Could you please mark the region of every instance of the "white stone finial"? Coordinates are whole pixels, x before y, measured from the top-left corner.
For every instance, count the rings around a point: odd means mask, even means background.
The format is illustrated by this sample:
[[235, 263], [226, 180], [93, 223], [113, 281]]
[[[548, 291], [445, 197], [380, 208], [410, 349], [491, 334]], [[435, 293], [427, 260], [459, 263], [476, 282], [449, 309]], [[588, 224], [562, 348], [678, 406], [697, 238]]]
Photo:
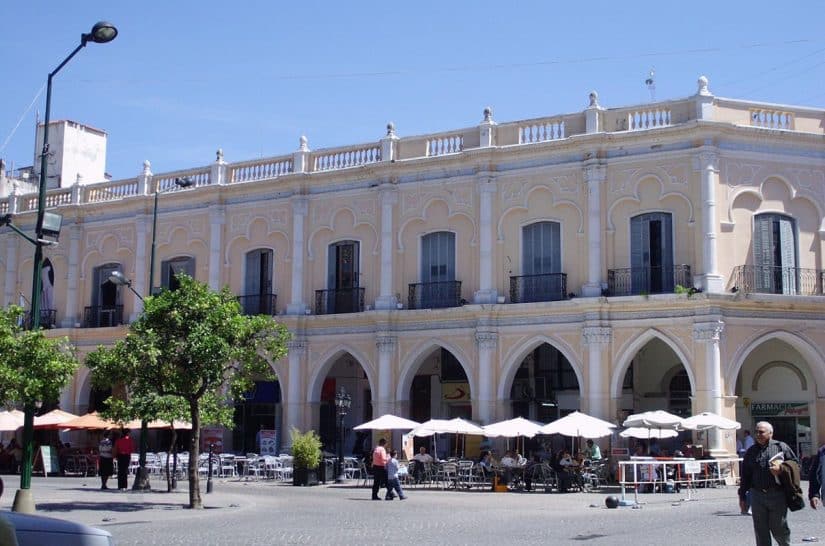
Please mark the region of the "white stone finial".
[[708, 78], [703, 75], [698, 78], [697, 83], [698, 87], [698, 91], [697, 91], [699, 95], [711, 95], [711, 94], [708, 88]]
[[304, 151], [309, 151], [308, 142], [308, 140], [306, 136], [302, 135], [299, 139], [299, 151], [306, 152]]
[[387, 123], [386, 127], [387, 131], [386, 136], [391, 137], [396, 136], [395, 130], [395, 126], [394, 122], [391, 121]]
[[219, 163], [223, 163], [224, 161], [224, 154], [222, 149], [218, 148], [216, 152], [216, 162]]
[[149, 176], [152, 174], [151, 169], [151, 165], [149, 160], [144, 160], [143, 165], [142, 174], [145, 176]]
[[492, 108], [488, 106], [484, 108], [483, 112], [484, 118], [484, 122], [492, 122]]
[[599, 106], [598, 99], [598, 93], [594, 90], [589, 93], [589, 106], [592, 107], [597, 107]]
[[82, 174], [78, 173], [77, 173], [76, 177], [75, 184], [76, 185], [80, 186], [82, 182], [83, 177]]

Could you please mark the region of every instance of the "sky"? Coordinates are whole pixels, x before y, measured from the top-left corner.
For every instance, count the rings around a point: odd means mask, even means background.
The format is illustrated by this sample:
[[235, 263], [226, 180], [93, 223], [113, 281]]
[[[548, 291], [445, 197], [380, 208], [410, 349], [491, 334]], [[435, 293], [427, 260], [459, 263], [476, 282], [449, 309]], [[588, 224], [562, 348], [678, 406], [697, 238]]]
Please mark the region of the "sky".
[[[694, 95], [698, 76], [707, 75], [714, 96], [825, 108], [825, 35], [821, 30], [825, 6], [822, 0], [784, 2], [750, 1], [528, 1], [447, 0], [322, 2], [144, 0], [139, 2], [31, 0], [4, 0], [0, 44], [0, 157], [17, 168], [33, 164], [35, 122], [44, 115], [47, 77], [100, 19], [114, 23], [120, 33], [112, 43], [88, 45], [53, 78], [52, 119], [70, 119], [108, 132], [107, 172], [116, 180], [135, 177], [148, 159], [155, 174], [209, 165], [220, 147], [229, 163], [292, 153], [306, 134], [311, 149], [376, 142], [392, 120], [400, 137], [445, 131], [478, 125], [488, 105], [499, 122], [577, 112], [587, 107], [589, 91], [597, 90], [603, 107], [621, 107]], [[653, 69], [654, 95], [644, 83]]]

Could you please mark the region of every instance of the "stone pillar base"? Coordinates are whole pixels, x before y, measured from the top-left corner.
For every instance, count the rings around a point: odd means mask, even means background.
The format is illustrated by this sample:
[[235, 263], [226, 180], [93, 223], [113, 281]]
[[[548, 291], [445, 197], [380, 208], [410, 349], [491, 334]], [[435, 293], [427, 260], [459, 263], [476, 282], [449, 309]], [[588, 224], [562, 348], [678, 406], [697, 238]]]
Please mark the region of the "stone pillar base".
[[396, 297], [393, 295], [391, 296], [382, 296], [378, 297], [375, 301], [375, 310], [393, 310], [397, 309], [398, 302], [400, 303]]
[[286, 311], [286, 315], [303, 315], [307, 314], [308, 307], [303, 303], [298, 303], [294, 304], [288, 304]]
[[582, 286], [581, 293], [582, 297], [597, 297], [601, 296], [602, 292], [601, 284], [599, 283], [589, 284], [591, 283], [587, 283]]
[[724, 278], [720, 275], [704, 275], [702, 278], [702, 284], [703, 288], [706, 293], [723, 293], [725, 290], [724, 282]]
[[498, 294], [496, 290], [492, 289], [488, 289], [486, 290], [480, 290], [474, 293], [474, 299], [473, 303], [478, 304], [482, 304], [497, 303]]

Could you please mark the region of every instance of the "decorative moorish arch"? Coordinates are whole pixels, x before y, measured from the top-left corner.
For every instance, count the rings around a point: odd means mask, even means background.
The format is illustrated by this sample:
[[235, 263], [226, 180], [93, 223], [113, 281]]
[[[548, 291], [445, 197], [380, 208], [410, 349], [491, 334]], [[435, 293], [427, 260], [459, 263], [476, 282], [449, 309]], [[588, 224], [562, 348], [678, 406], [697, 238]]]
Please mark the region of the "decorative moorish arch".
[[338, 359], [347, 354], [353, 357], [357, 362], [365, 373], [372, 393], [377, 393], [377, 379], [375, 371], [369, 358], [361, 352], [346, 344], [342, 344], [333, 348], [328, 351], [317, 360], [323, 363], [312, 373], [308, 379], [305, 403], [316, 403], [320, 401], [323, 384], [325, 379]]
[[796, 376], [799, 381], [799, 387], [800, 391], [808, 391], [807, 380], [803, 372], [798, 367], [791, 363], [782, 361], [772, 361], [760, 367], [754, 375], [751, 386], [751, 390], [755, 392], [759, 390], [759, 383], [763, 375], [773, 369], [779, 368], [786, 369]]
[[572, 348], [561, 339], [545, 335], [537, 335], [521, 343], [510, 351], [510, 355], [504, 359], [504, 366], [502, 367], [497, 391], [497, 400], [509, 400], [513, 381], [518, 370], [525, 358], [538, 347], [546, 343], [556, 348], [565, 357], [575, 373], [579, 385], [580, 395], [584, 398], [584, 381], [583, 381], [581, 360]]
[[459, 362], [470, 384], [471, 400], [473, 393], [479, 392], [473, 368], [469, 364], [469, 358], [459, 348], [443, 339], [438, 338], [428, 340], [409, 352], [407, 358], [401, 363], [396, 390], [396, 402], [409, 401], [412, 384], [414, 378], [424, 360], [436, 349], [443, 348], [449, 351]]
[[799, 352], [805, 360], [814, 379], [817, 395], [825, 392], [825, 354], [812, 342], [799, 334], [779, 330], [760, 334], [741, 346], [734, 354], [731, 360], [732, 364], [725, 375], [725, 387], [726, 395], [731, 396], [735, 395], [736, 380], [748, 356], [757, 348], [768, 341], [775, 340], [783, 341]]
[[615, 361], [616, 365], [613, 369], [610, 381], [610, 396], [615, 399], [621, 397], [624, 378], [633, 359], [641, 348], [654, 339], [658, 339], [665, 343], [677, 356], [687, 372], [692, 392], [696, 393], [696, 382], [695, 373], [691, 365], [691, 360], [686, 356], [690, 353], [679, 341], [654, 328], [650, 328], [628, 343], [621, 351]]

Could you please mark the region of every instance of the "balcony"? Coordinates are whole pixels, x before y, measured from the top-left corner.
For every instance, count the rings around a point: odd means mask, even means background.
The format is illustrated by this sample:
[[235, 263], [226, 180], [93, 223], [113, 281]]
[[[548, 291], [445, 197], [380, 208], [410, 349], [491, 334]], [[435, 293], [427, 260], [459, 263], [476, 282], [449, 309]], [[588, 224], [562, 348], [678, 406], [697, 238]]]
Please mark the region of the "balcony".
[[95, 306], [85, 307], [84, 314], [84, 328], [94, 328], [118, 326], [123, 323], [123, 305], [117, 305], [113, 306]]
[[741, 265], [734, 268], [731, 279], [732, 291], [736, 292], [798, 295], [805, 296], [820, 296], [825, 295], [825, 271], [812, 269], [790, 267], [756, 266]]
[[428, 309], [458, 307], [462, 305], [461, 294], [461, 281], [444, 281], [442, 282], [418, 283], [409, 285], [408, 300], [408, 309]]
[[510, 276], [510, 299], [512, 303], [523, 303], [553, 301], [559, 301], [567, 298], [566, 281], [566, 273], [555, 273], [551, 274], [546, 274], [519, 276]]
[[355, 287], [353, 288], [348, 288], [321, 290], [315, 290], [315, 314], [319, 315], [363, 312], [365, 306], [364, 301], [365, 289], [361, 287]]
[[277, 295], [273, 294], [253, 294], [251, 295], [239, 296], [238, 299], [244, 314], [252, 316], [257, 315], [265, 315], [276, 316], [276, 305]]
[[[40, 328], [45, 329], [51, 329], [56, 327], [56, 309], [40, 309]], [[27, 328], [31, 328], [32, 323], [31, 316], [31, 310], [25, 312], [24, 321]]]
[[692, 287], [692, 278], [690, 265], [680, 265], [616, 269], [608, 270], [608, 296], [648, 295], [652, 294], [673, 293], [677, 284], [686, 287]]

